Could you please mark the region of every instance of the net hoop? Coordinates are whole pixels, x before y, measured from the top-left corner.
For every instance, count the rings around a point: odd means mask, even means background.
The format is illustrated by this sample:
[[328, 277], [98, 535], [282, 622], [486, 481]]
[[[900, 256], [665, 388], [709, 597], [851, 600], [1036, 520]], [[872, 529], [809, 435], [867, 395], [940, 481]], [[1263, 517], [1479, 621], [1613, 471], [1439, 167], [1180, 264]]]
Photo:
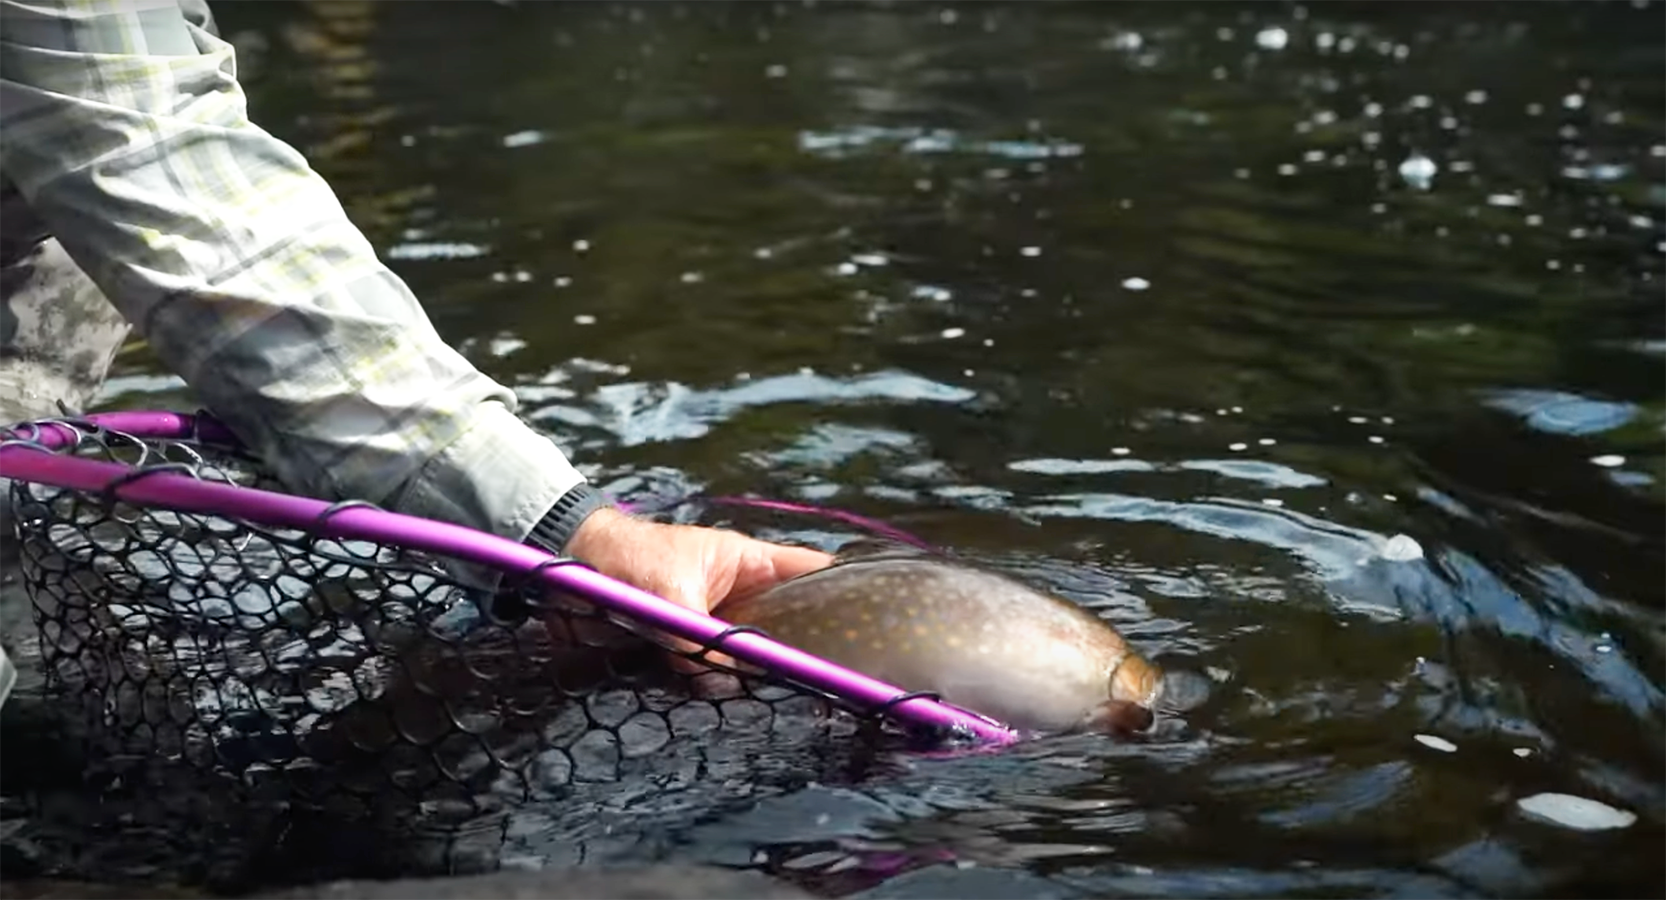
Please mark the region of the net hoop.
[[101, 431], [135, 439], [176, 440], [240, 449], [240, 441], [221, 423], [207, 415], [159, 411], [130, 411], [27, 421], [0, 432], [0, 477], [90, 493], [134, 505], [225, 517], [268, 527], [296, 529], [331, 539], [370, 541], [413, 551], [451, 557], [547, 588], [578, 595], [607, 611], [779, 675], [871, 713], [880, 713], [901, 723], [981, 744], [1008, 744], [1018, 737], [1017, 731], [988, 717], [918, 693], [911, 693], [775, 641], [756, 629], [738, 628], [529, 545], [454, 524], [392, 512], [358, 501], [334, 503], [261, 489], [203, 480], [169, 463], [139, 467], [67, 455], [83, 431]]

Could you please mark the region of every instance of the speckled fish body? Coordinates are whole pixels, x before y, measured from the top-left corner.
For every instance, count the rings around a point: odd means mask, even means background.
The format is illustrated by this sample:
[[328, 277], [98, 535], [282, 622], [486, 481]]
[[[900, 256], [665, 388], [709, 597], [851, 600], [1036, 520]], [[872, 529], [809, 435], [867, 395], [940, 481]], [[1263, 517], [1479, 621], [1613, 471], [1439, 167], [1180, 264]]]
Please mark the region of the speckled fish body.
[[908, 551], [875, 551], [867, 544], [841, 554], [833, 566], [790, 580], [760, 594], [723, 604], [713, 614], [730, 623], [758, 627], [781, 642], [908, 691], [934, 691], [946, 701], [1026, 730], [1059, 731], [1126, 720], [1131, 709], [1144, 717], [1134, 728], [1144, 728], [1162, 675], [1157, 668], [1135, 654], [1117, 630], [1078, 605], [1037, 590], [1013, 578], [934, 555]]

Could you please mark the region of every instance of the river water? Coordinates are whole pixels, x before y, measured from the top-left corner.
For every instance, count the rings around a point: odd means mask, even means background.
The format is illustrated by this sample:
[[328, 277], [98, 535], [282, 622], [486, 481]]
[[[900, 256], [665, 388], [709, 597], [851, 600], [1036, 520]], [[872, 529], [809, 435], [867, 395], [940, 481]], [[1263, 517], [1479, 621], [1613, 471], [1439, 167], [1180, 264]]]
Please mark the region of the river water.
[[[523, 414], [554, 437], [600, 483], [626, 497], [749, 492], [858, 510], [1034, 579], [1101, 612], [1158, 660], [1217, 678], [1211, 703], [1144, 743], [1056, 738], [990, 757], [906, 760], [866, 784], [803, 787], [715, 817], [689, 816], [627, 847], [656, 858], [767, 866], [827, 896], [1656, 896], [1666, 878], [1666, 623], [1663, 254], [1666, 249], [1666, 7], [1657, 3], [1500, 4], [339, 3], [221, 5], [256, 121], [303, 149], [450, 340], [521, 396]], [[139, 349], [121, 359], [105, 406], [190, 408], [190, 398]], [[1524, 815], [1516, 801], [1545, 791], [1590, 798], [1636, 815], [1629, 828], [1584, 832]], [[765, 535], [832, 545], [825, 522], [783, 521]]]

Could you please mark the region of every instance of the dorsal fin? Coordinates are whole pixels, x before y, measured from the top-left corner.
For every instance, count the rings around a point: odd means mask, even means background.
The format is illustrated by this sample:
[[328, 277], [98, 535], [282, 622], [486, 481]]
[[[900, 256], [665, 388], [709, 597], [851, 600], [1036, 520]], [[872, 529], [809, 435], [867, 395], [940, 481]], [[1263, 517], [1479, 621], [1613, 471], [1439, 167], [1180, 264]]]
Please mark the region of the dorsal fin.
[[935, 556], [931, 551], [899, 541], [881, 538], [856, 538], [841, 546], [835, 554], [835, 564], [886, 558], [913, 558]]

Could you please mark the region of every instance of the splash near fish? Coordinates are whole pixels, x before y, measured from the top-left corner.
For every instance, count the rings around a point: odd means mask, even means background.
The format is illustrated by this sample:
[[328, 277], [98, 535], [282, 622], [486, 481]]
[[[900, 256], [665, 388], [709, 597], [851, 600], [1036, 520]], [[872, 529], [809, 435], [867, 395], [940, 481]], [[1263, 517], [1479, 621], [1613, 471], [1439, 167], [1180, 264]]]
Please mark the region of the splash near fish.
[[1085, 608], [1032, 587], [1015, 578], [959, 561], [944, 553], [882, 541], [858, 540], [840, 549], [833, 564], [747, 597], [728, 600], [712, 613], [730, 624], [757, 627], [778, 641], [908, 691], [928, 691], [953, 704], [1027, 731], [1052, 732], [1093, 729], [1132, 733], [1150, 728], [1157, 707], [1196, 704], [1195, 685], [1188, 679], [1174, 679], [1134, 651], [1118, 631]]

